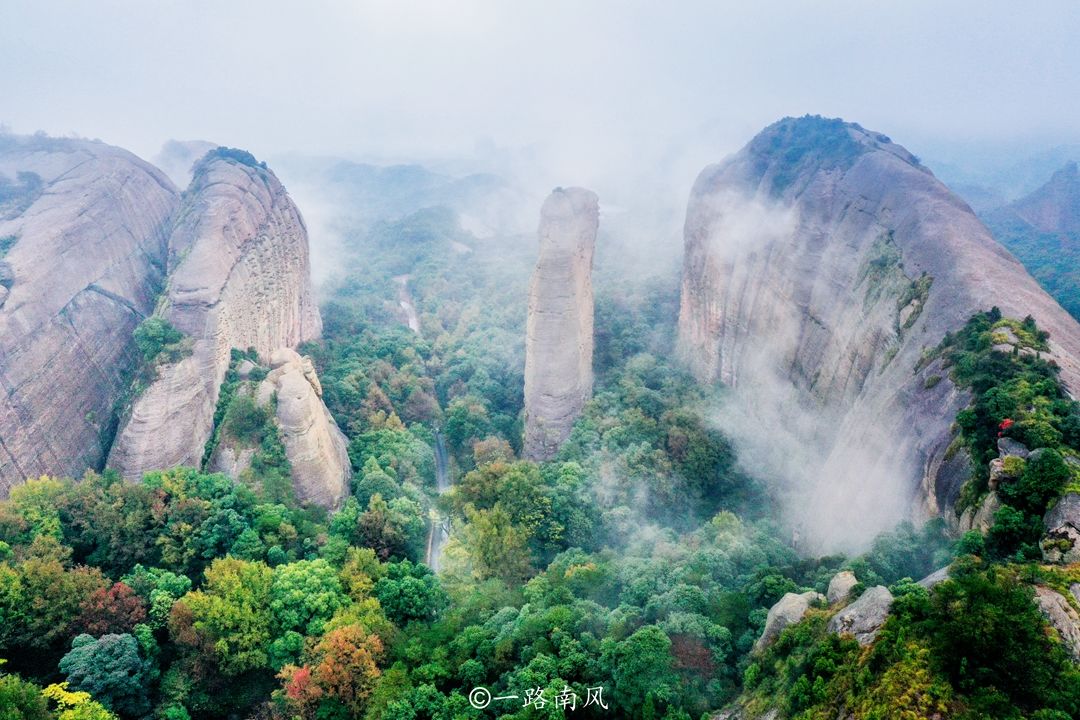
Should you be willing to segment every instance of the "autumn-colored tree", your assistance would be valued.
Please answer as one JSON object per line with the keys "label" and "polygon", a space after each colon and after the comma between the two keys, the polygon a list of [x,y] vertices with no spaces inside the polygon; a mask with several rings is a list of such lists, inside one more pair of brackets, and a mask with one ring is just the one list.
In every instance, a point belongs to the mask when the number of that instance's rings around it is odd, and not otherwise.
{"label": "autumn-colored tree", "polygon": [[345,711],[348,717],[360,717],[381,673],[377,663],[383,651],[383,643],[377,635],[371,634],[360,625],[348,625],[327,632],[314,647],[306,664],[302,666],[286,666],[279,675],[283,685],[284,700],[294,713],[305,719],[321,716],[320,706],[330,705],[328,716],[335,707]]}
{"label": "autumn-colored tree", "polygon": [[117,634],[128,633],[135,625],[146,621],[146,610],[144,602],[129,586],[122,582],[118,582],[109,588],[101,588],[95,591],[82,603],[80,614],[75,624],[80,629],[91,636],[98,637],[111,633]]}

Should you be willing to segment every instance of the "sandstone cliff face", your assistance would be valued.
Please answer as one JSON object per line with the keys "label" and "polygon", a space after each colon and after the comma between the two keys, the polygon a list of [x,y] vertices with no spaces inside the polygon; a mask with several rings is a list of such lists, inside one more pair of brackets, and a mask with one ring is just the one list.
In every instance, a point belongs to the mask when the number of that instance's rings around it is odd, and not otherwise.
{"label": "sandstone cliff face", "polygon": [[129,381],[125,372],[135,361],[132,329],[150,312],[163,280],[169,223],[179,201],[178,192],[162,173],[125,151],[96,142],[42,138],[0,138],[0,182],[8,191],[0,201],[0,498],[25,479],[47,473],[79,476],[88,468],[101,466],[115,400]]}
{"label": "sandstone cliff face", "polygon": [[[337,508],[348,494],[351,471],[346,439],[322,401],[322,388],[311,360],[288,348],[279,348],[271,354],[268,374],[259,382],[245,381],[236,393],[251,395],[260,407],[274,407],[274,424],[283,442],[290,467],[294,492],[301,503]],[[257,449],[227,437],[219,441],[209,462],[209,470],[241,479],[251,466]]]}
{"label": "sandstone cliff face", "polygon": [[193,181],[185,193],[168,245],[168,286],[158,313],[193,340],[193,351],[184,359],[157,367],[157,379],[136,399],[113,444],[108,464],[133,479],[148,470],[179,465],[198,466],[212,429],[213,414],[232,348],[254,348],[263,359],[279,347],[291,347],[320,335],[321,323],[311,290],[306,230],[298,211],[273,173],[242,151],[215,151],[203,158],[195,168]]}
{"label": "sandstone cliff face", "polygon": [[998,305],[1007,317],[1033,316],[1051,335],[1051,349],[1069,389],[1080,391],[1080,326],[1046,294],[1015,259],[993,240],[971,211],[908,152],[881,135],[841,121],[807,118],[783,120],[767,129],[736,155],[701,172],[693,190],[686,217],[684,270],[679,325],[679,354],[702,382],[722,381],[734,389],[720,422],[742,442],[745,461],[790,482],[790,516],[812,545],[855,547],[915,508],[922,513],[938,512],[955,498],[955,455],[947,454],[955,413],[969,401],[936,362],[920,367],[920,356],[976,312]]}
{"label": "sandstone cliff face", "polygon": [[594,307],[591,279],[593,254],[599,219],[598,198],[590,191],[579,188],[557,188],[543,204],[539,229],[540,253],[530,286],[527,326],[525,380],[525,457],[536,460],[551,458],[568,436],[573,423],[592,392],[593,321]]}

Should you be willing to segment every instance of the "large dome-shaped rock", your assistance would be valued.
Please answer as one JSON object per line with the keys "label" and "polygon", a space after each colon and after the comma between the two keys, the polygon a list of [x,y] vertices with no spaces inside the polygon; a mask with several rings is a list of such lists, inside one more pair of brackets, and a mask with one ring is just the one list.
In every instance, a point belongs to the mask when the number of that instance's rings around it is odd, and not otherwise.
{"label": "large dome-shaped rock", "polygon": [[311,289],[306,229],[298,211],[273,173],[247,153],[223,148],[210,152],[197,164],[169,242],[168,287],[158,313],[193,341],[189,356],[157,366],[157,379],[133,402],[113,446],[108,463],[126,477],[135,479],[148,470],[181,465],[198,466],[211,431],[220,386],[229,365],[231,348],[253,349],[266,360],[277,347],[292,347],[318,336],[322,327]]}
{"label": "large dome-shaped rock", "polygon": [[841,603],[847,600],[858,583],[858,580],[853,572],[845,570],[834,575],[829,584],[826,595],[828,601],[831,605]]}
{"label": "large dome-shaped rock", "polygon": [[111,433],[114,405],[129,381],[128,371],[137,363],[132,331],[152,309],[162,283],[170,221],[179,200],[178,191],[161,172],[127,152],[101,143],[80,140],[2,136],[0,140],[0,498],[25,479],[47,474],[80,476],[87,468],[101,468]]}
{"label": "large dome-shaped rock", "polygon": [[598,198],[590,191],[579,188],[558,188],[548,198],[542,207],[539,231],[539,257],[531,280],[527,322],[525,380],[525,431],[524,454],[530,460],[550,459],[569,435],[571,426],[592,393],[592,373],[594,305],[591,276],[594,248],[599,219]]}
{"label": "large dome-shaped rock", "polygon": [[939,359],[929,362],[923,356],[975,314],[996,305],[1009,317],[1033,316],[1050,335],[1051,356],[1062,368],[1061,378],[1070,389],[1080,390],[1080,327],[992,237],[971,211],[908,152],[883,135],[837,120],[810,117],[778,121],[731,158],[705,169],[696,181],[687,209],[678,353],[701,381],[732,385],[731,400],[718,419],[740,445],[740,456],[754,469],[787,483],[789,517],[812,548],[857,548],[913,511],[921,516],[942,511],[956,499],[965,452],[949,452],[955,415],[970,399],[953,385]]}
{"label": "large dome-shaped rock", "polygon": [[762,634],[756,642],[754,647],[756,651],[760,651],[771,645],[785,628],[801,621],[812,604],[827,600],[820,593],[809,591],[802,593],[787,593],[776,603],[770,608]]}
{"label": "large dome-shaped rock", "polygon": [[893,603],[893,596],[885,586],[876,586],[866,590],[859,598],[831,618],[827,627],[829,632],[837,634],[852,634],[861,645],[871,644],[876,637],[878,632],[887,619]]}

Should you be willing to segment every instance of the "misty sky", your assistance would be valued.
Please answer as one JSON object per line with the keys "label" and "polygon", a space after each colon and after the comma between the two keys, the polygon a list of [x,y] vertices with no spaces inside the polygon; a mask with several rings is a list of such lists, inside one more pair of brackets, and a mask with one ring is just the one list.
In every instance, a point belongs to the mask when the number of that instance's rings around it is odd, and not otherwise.
{"label": "misty sky", "polygon": [[763,126],[783,115],[813,113],[844,117],[888,134],[917,151],[934,143],[1033,140],[1050,144],[1080,140],[1080,5],[1074,0],[1035,2],[784,2],[726,3],[722,2],[450,1],[327,2],[94,0],[0,0],[0,121],[16,131],[98,137],[151,158],[166,138],[201,139],[247,148],[262,156],[292,151],[397,159],[465,155],[481,142],[510,148],[538,144],[551,161],[571,175],[595,166],[621,167],[652,158],[672,147],[695,143],[712,161],[739,147]]}

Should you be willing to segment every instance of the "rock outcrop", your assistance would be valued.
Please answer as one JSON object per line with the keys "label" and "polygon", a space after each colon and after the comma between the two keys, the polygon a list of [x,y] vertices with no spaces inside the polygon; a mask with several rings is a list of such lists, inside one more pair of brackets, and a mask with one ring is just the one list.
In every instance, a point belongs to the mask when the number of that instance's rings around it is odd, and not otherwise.
{"label": "rock outcrop", "polygon": [[1047,233],[1073,235],[1080,234],[1080,171],[1076,162],[1070,162],[1055,173],[1047,183],[1029,195],[1013,203],[1010,207],[1015,214],[1040,231]]}
{"label": "rock outcrop", "polygon": [[310,359],[285,347],[272,353],[270,364],[272,369],[259,386],[258,397],[260,402],[269,403],[276,398],[276,419],[282,434],[292,474],[294,491],[299,502],[337,508],[349,493],[350,461],[347,450],[347,441],[322,401],[322,388]]}
{"label": "rock outcrop", "polygon": [[211,433],[219,388],[229,365],[231,348],[254,349],[262,359],[280,347],[292,347],[318,336],[322,327],[311,290],[306,229],[298,211],[274,174],[247,153],[222,148],[205,156],[196,167],[169,240],[168,286],[157,313],[193,341],[189,356],[157,366],[157,379],[135,400],[120,429],[109,457],[109,465],[131,479],[148,470],[179,465],[198,466]]}
{"label": "rock outcrop", "polygon": [[922,356],[974,314],[996,305],[1009,317],[1033,316],[1051,336],[1049,353],[1062,369],[1061,378],[1069,389],[1080,390],[1080,326],[1032,279],[1016,259],[996,243],[974,214],[911,154],[882,135],[842,121],[808,117],[783,120],[766,129],[738,154],[700,173],[687,209],[678,353],[702,382],[721,381],[734,389],[720,421],[739,443],[743,460],[787,483],[789,514],[812,548],[860,548],[878,531],[913,513],[921,517],[950,508],[965,476],[965,452],[950,452],[953,419],[970,398],[953,385],[939,360],[926,362]]}
{"label": "rock outcrop", "polygon": [[1080,562],[1080,493],[1065,493],[1044,516],[1044,524],[1046,535],[1041,544],[1044,557],[1047,562],[1070,563]]}
{"label": "rock outcrop", "polygon": [[1035,586],[1035,601],[1041,612],[1049,624],[1057,633],[1060,640],[1074,662],[1080,663],[1080,616],[1064,596],[1045,586]]}
{"label": "rock outcrop", "polygon": [[858,582],[856,577],[852,571],[842,571],[834,575],[830,582],[827,590],[826,597],[830,605],[841,603],[847,601]]}
{"label": "rock outcrop", "polygon": [[0,136],[0,498],[25,479],[46,474],[81,476],[86,469],[101,467],[112,430],[114,405],[127,384],[136,356],[132,330],[152,310],[163,280],[170,222],[180,198],[175,186],[159,171],[126,151],[97,142],[39,137],[25,138]]}
{"label": "rock outcrop", "polygon": [[599,219],[598,198],[590,191],[578,188],[558,188],[548,198],[542,207],[539,231],[539,257],[531,280],[527,324],[525,379],[525,456],[536,461],[550,458],[568,436],[573,423],[592,392],[593,319],[594,309],[591,275],[594,247]]}
{"label": "rock outcrop", "polygon": [[876,586],[866,590],[858,599],[832,617],[826,629],[833,634],[851,634],[863,646],[871,644],[887,619],[893,603],[893,596],[885,586]]}
{"label": "rock outcrop", "polygon": [[808,591],[803,593],[787,593],[776,603],[770,608],[762,634],[756,642],[754,647],[756,651],[760,651],[771,645],[785,628],[801,621],[813,603],[824,602],[826,598],[817,592]]}

